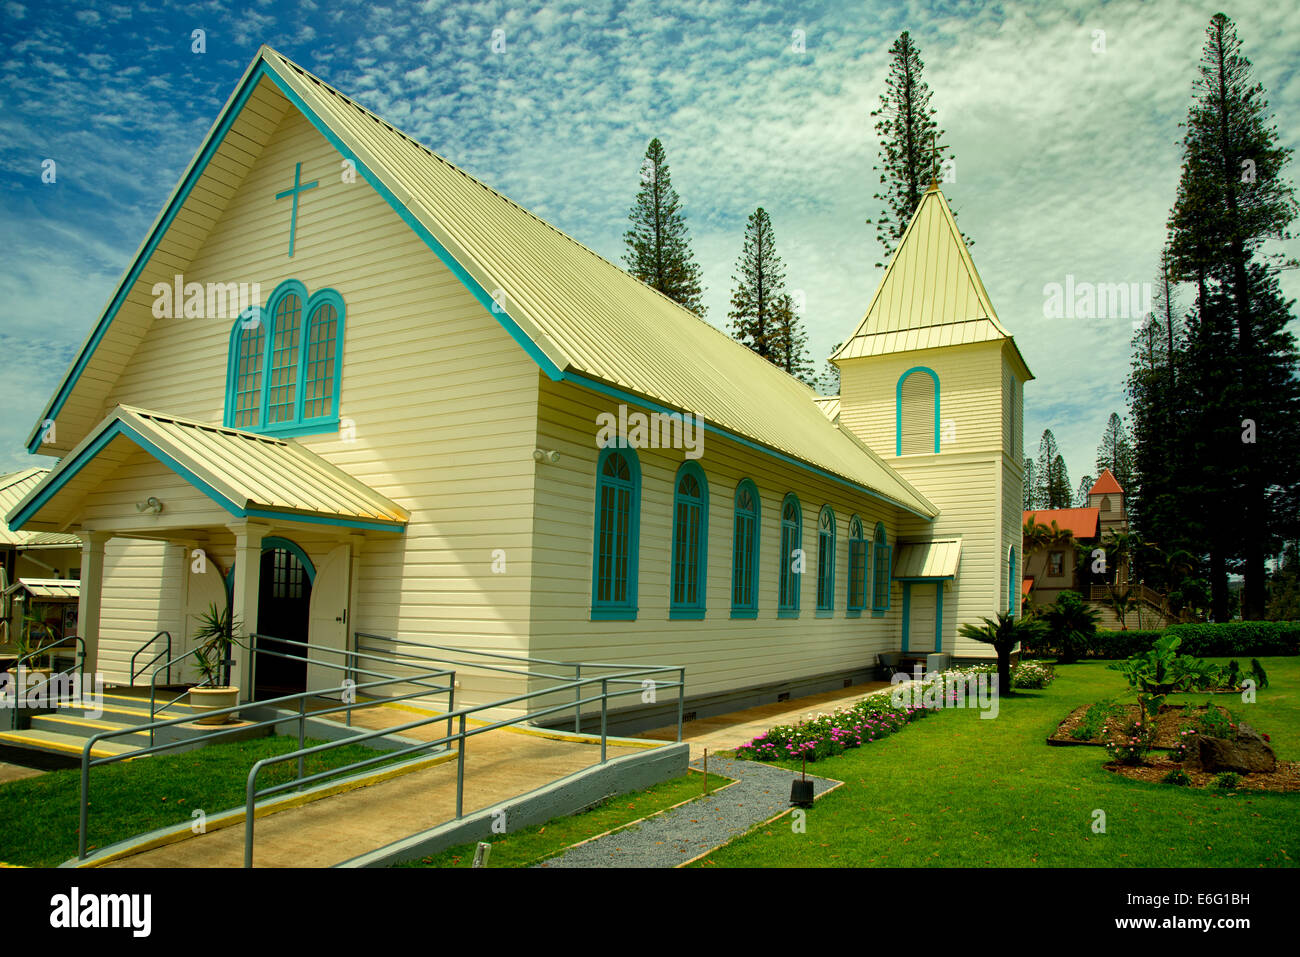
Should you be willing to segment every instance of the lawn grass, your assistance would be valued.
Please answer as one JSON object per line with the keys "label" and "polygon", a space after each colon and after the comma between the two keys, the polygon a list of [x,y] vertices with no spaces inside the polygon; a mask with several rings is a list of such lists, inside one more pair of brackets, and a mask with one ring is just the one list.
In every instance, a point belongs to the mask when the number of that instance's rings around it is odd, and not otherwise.
{"label": "lawn grass", "polygon": [[[580,814],[555,818],[541,825],[526,828],[493,839],[487,867],[526,867],[553,856],[573,845],[702,795],[704,784],[701,772],[692,771],[642,791],[608,799]],[[477,843],[466,843],[419,860],[396,865],[400,867],[471,867]],[[711,792],[729,783],[730,779],[710,773],[708,777]]]}
{"label": "lawn grass", "polygon": [[[1126,692],[1125,679],[1101,661],[1057,666],[1057,679],[1048,689],[1019,691],[1014,698],[1003,698],[997,719],[981,719],[977,710],[950,709],[908,726],[905,732],[808,766],[810,772],[844,781],[846,785],[821,798],[807,814],[805,833],[794,833],[788,817],[763,825],[711,854],[696,866],[752,867],[903,866],[1222,867],[1293,866],[1300,855],[1300,795],[1238,791],[1198,790],[1127,780],[1102,769],[1108,755],[1098,747],[1050,747],[1044,740],[1072,709]],[[1280,760],[1300,760],[1300,657],[1262,659],[1272,683],[1249,706],[1231,695],[1213,699],[1270,737]],[[1172,696],[1169,703],[1203,704],[1207,694]],[[1093,833],[1094,811],[1105,812],[1106,833]]]}
{"label": "lawn grass", "polygon": [[[297,750],[297,736],[272,736],[237,742],[215,743],[196,751],[161,755],[91,768],[88,849],[93,850],[152,830],[191,821],[194,809],[201,809],[209,816],[244,805],[247,774],[256,760]],[[54,866],[76,856],[79,822],[80,769],[74,767],[0,785],[0,862],[28,866]],[[377,751],[355,743],[305,758],[305,770],[309,774],[376,756]],[[293,779],[297,763],[292,761],[265,768],[258,776],[258,788]],[[326,742],[309,738],[308,746]]]}

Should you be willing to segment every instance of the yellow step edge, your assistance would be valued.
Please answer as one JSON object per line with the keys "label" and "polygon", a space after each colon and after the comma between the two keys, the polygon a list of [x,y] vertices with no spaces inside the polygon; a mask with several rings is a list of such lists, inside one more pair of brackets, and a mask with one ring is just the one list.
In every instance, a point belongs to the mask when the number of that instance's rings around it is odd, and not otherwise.
{"label": "yellow step edge", "polygon": [[[28,737],[19,732],[2,732],[0,736],[0,741],[8,741],[31,750],[44,750],[79,756],[84,754],[84,746],[77,747],[60,742],[54,742]],[[140,749],[125,745],[123,750],[119,751],[100,748],[92,748],[90,752],[92,757],[117,757],[125,754],[129,754]]]}
{"label": "yellow step edge", "polygon": [[82,718],[60,715],[56,713],[37,716],[43,719],[60,724],[68,724],[83,727],[94,728],[100,730],[121,730],[127,732],[119,737],[135,736],[149,737],[148,731],[128,731],[132,726],[127,724],[123,724],[95,719]]}

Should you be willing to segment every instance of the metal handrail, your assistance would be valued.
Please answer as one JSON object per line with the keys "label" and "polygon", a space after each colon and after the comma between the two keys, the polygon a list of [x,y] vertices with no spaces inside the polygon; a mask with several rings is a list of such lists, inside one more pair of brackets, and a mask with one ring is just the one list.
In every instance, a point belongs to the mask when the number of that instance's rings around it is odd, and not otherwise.
{"label": "metal handrail", "polygon": [[[83,860],[87,857],[90,774],[91,767],[142,757],[194,744],[191,739],[183,739],[159,744],[153,743],[156,730],[192,722],[195,716],[186,716],[150,722],[147,726],[135,725],[101,731],[88,737],[83,747],[81,759],[80,825],[78,857]],[[349,681],[336,687],[300,692],[252,704],[246,703],[204,712],[204,717],[235,714],[251,707],[274,707],[291,702],[298,702],[299,740],[305,735],[306,699],[324,694],[376,687],[395,682],[405,682],[410,679],[389,677],[378,681],[359,684]],[[91,753],[95,745],[102,740],[138,733],[149,730],[151,743],[147,748],[92,759]],[[226,728],[216,724],[205,736],[204,741],[282,724],[287,720],[282,713],[258,722],[236,724]],[[380,705],[381,701],[362,701],[358,696],[358,701],[341,703],[310,712],[312,717]],[[442,676],[448,680],[447,686],[438,690],[454,693],[455,671],[440,669],[420,677]],[[395,701],[429,695],[429,689],[423,689],[386,700]],[[355,740],[354,736],[340,740],[345,743]]]}
{"label": "metal handrail", "polygon": [[[381,650],[361,643],[362,639],[372,639],[438,651],[449,651],[466,655],[553,665],[573,669],[573,680],[582,679],[582,669],[608,669],[629,668],[650,673],[669,671],[680,671],[683,685],[679,698],[679,736],[682,715],[684,711],[684,669],[677,666],[646,665],[631,663],[574,662],[468,649],[409,639],[397,638],[356,631],[353,635],[359,649]],[[452,658],[408,654],[404,656],[420,661],[439,662],[466,666],[482,670],[533,678],[540,677],[567,681],[569,676],[528,670],[522,671],[502,666],[467,662]],[[574,733],[581,733],[581,704],[574,701]]]}
{"label": "metal handrail", "polygon": [[167,684],[171,684],[170,661],[172,650],[172,637],[169,631],[162,630],[157,633],[133,653],[130,664],[130,676],[129,683],[133,685],[137,676],[144,670],[137,672],[135,665],[137,657],[148,648],[161,636],[166,636],[165,650],[159,652],[142,667],[146,669],[155,663],[165,654],[168,660]]}
{"label": "metal handrail", "polygon": [[[572,685],[578,688],[577,706],[596,701],[601,701],[601,764],[607,761],[607,724],[608,702],[611,697],[639,693],[644,685],[636,678],[646,673],[673,669],[681,672],[680,682],[662,682],[664,687],[684,687],[684,669],[665,666],[653,666],[617,674],[578,680],[559,687],[541,689],[513,697],[457,710],[444,715],[432,715],[395,726],[286,753],[261,759],[250,768],[246,789],[245,822],[245,867],[252,867],[255,832],[255,811],[257,797],[264,797],[398,757],[457,741],[457,768],[456,819],[463,817],[463,802],[465,743],[469,737],[528,721],[573,707],[568,702],[466,730],[467,715],[491,708],[498,708],[540,696],[566,690]],[[257,790],[256,778],[264,767],[296,759],[301,770],[303,758],[349,744],[357,744],[376,737],[403,733],[438,721],[459,719],[459,731],[434,740],[417,742],[397,750],[304,777],[288,782]],[[582,698],[581,686],[598,682],[602,685],[600,694]],[[638,688],[609,692],[609,682],[635,682]],[[677,740],[681,741],[680,722]]]}
{"label": "metal handrail", "polygon": [[[16,678],[20,676],[23,663],[51,650],[57,646],[62,646],[71,641],[76,650],[72,666],[56,673],[52,672],[49,678],[37,687],[57,687],[57,680],[75,671],[79,673],[80,680],[79,689],[84,685],[85,672],[84,667],[86,655],[84,638],[76,635],[72,635],[40,647],[17,659],[11,669]],[[16,699],[10,722],[11,730],[18,730],[18,708]]]}

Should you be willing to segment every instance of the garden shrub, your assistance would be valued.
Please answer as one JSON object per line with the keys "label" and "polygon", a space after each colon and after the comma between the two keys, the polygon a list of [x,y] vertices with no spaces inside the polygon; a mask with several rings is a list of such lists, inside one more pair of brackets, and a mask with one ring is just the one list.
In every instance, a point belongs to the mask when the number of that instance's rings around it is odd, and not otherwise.
{"label": "garden shrub", "polygon": [[1116,739],[1107,743],[1107,749],[1113,759],[1122,765],[1142,765],[1154,744],[1156,726],[1153,720],[1145,723],[1139,718],[1128,722]]}
{"label": "garden shrub", "polygon": [[1181,648],[1184,653],[1202,657],[1289,655],[1300,654],[1300,622],[1236,621],[1219,623],[1189,623],[1173,625],[1163,632],[1150,630],[1109,631],[1099,630],[1089,640],[1087,651],[1090,657],[1111,658],[1125,658],[1149,649],[1162,634],[1175,634],[1182,638]]}
{"label": "garden shrub", "polygon": [[1192,782],[1190,776],[1180,768],[1171,771],[1162,778],[1162,783],[1178,786],[1190,786]]}
{"label": "garden shrub", "polygon": [[1239,783],[1241,779],[1241,775],[1236,772],[1224,772],[1217,775],[1214,780],[1214,786],[1218,788],[1229,789],[1236,787]]}

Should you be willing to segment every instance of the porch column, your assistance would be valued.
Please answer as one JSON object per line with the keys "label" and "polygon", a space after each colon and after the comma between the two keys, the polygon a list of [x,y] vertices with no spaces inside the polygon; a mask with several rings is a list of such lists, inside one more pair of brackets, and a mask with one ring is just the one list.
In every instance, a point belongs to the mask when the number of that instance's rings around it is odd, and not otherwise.
{"label": "porch column", "polygon": [[944,582],[941,580],[935,583],[936,591],[936,611],[935,634],[935,643],[934,648],[936,653],[942,652],[943,620],[943,600]]}
{"label": "porch column", "polygon": [[100,671],[99,654],[102,593],[104,578],[104,560],[106,543],[113,536],[104,532],[87,532],[78,534],[82,544],[82,552],[78,607],[78,632],[84,643],[85,651],[84,669],[92,676]]}
{"label": "porch column", "polygon": [[252,664],[253,658],[251,642],[247,640],[257,629],[262,541],[268,531],[264,526],[247,522],[238,522],[228,525],[236,538],[232,595],[232,616],[242,624],[242,633],[236,637],[244,638],[249,647],[237,647],[232,650],[237,659],[232,671],[236,675],[242,701],[251,701],[254,694]]}
{"label": "porch column", "polygon": [[903,581],[903,602],[901,636],[901,650],[905,653],[909,651],[910,613],[911,593],[911,581]]}

